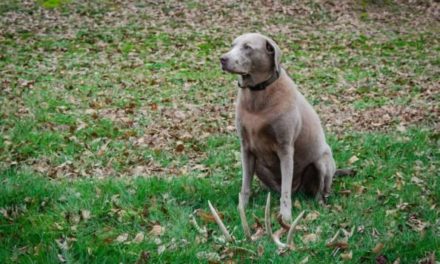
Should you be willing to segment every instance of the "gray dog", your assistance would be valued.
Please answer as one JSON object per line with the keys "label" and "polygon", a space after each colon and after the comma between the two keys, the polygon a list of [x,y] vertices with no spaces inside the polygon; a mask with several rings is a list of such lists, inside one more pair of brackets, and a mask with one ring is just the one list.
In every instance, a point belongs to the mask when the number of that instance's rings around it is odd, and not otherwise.
{"label": "gray dog", "polygon": [[236,125],[241,144],[241,153],[243,174],[241,192],[243,207],[247,205],[251,190],[251,184],[254,173],[267,186],[271,189],[281,193],[280,204],[280,215],[284,221],[291,222],[291,193],[301,190],[314,196],[321,202],[329,195],[336,168],[331,149],[327,143],[318,115],[297,88],[295,84],[280,65],[281,51],[277,45],[272,39],[257,33],[249,33],[240,36],[233,41],[231,50],[221,57],[221,64],[224,71],[239,75],[239,88],[236,113]]}

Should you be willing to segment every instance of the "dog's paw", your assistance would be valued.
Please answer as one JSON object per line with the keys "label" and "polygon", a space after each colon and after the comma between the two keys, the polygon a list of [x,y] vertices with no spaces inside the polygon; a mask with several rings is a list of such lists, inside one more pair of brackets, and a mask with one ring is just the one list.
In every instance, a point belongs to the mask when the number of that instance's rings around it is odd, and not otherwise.
{"label": "dog's paw", "polygon": [[290,210],[286,208],[280,208],[280,212],[279,214],[281,218],[281,220],[285,223],[290,223],[292,218],[291,210]]}

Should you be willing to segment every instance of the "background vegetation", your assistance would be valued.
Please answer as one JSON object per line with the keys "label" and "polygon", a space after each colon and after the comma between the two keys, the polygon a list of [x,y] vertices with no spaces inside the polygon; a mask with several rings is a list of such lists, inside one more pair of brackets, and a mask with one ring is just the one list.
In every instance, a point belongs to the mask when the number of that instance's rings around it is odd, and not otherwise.
{"label": "background vegetation", "polygon": [[[70,1],[64,0],[30,1],[6,0],[0,3],[0,263],[142,263],[245,262],[360,263],[434,263],[440,248],[440,221],[439,74],[439,3],[435,1],[242,1]],[[353,166],[359,172],[356,178],[336,180],[328,206],[323,207],[301,194],[294,195],[294,215],[306,209],[306,217],[295,234],[296,251],[280,254],[268,237],[253,242],[224,243],[208,211],[207,199],[215,203],[235,238],[244,239],[236,207],[241,175],[238,144],[234,126],[235,77],[221,73],[218,59],[238,34],[257,31],[273,37],[283,49],[283,65],[321,116],[339,167]],[[247,214],[252,224],[263,217],[266,190],[257,181]],[[356,232],[347,241],[347,247],[328,248],[327,242],[339,229],[352,230]],[[191,223],[191,214],[206,232],[200,232]],[[275,215],[278,197],[274,193],[272,207]]]}

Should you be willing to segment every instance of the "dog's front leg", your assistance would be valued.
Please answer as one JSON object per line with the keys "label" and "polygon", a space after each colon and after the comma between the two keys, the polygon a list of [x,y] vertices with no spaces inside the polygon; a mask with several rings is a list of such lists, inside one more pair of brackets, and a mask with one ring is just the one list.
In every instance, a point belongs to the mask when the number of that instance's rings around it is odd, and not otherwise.
{"label": "dog's front leg", "polygon": [[280,210],[280,214],[282,218],[285,222],[291,222],[291,196],[293,173],[293,160],[294,150],[292,146],[288,145],[286,146],[282,146],[278,151],[278,156],[280,160],[281,171],[282,177],[281,187]]}
{"label": "dog's front leg", "polygon": [[242,198],[241,200],[243,203],[243,209],[248,203],[251,192],[251,186],[253,177],[255,170],[255,156],[248,150],[242,145],[245,143],[242,143],[241,146],[242,169],[242,184],[241,191],[240,193]]}

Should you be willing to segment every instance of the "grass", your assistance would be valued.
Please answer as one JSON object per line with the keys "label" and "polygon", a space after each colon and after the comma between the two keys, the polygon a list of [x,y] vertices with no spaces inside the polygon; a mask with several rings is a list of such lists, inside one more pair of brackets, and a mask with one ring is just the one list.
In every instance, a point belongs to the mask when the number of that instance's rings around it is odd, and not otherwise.
{"label": "grass", "polygon": [[[439,239],[439,143],[438,124],[439,40],[438,23],[422,10],[388,1],[379,8],[372,3],[363,2],[361,6],[345,6],[341,12],[318,1],[284,5],[285,10],[269,17],[270,7],[251,2],[229,4],[191,1],[150,3],[101,1],[41,1],[31,2],[7,1],[0,4],[0,50],[0,257],[0,263],[134,263],[176,263],[209,262],[201,253],[219,254],[223,262],[299,262],[308,258],[309,263],[370,263],[379,258],[413,264],[433,253],[438,259]],[[197,223],[209,230],[205,238],[190,224],[190,215],[196,210],[208,212],[208,199],[224,214],[224,220],[237,239],[244,238],[236,208],[241,176],[238,140],[234,132],[235,78],[221,73],[217,59],[228,47],[233,37],[245,31],[261,31],[275,38],[283,50],[283,65],[321,116],[339,167],[353,166],[359,173],[355,178],[336,179],[328,206],[323,207],[301,193],[294,196],[294,216],[302,210],[319,218],[304,221],[295,237],[298,251],[278,255],[274,244],[266,236],[254,243],[239,241],[234,245],[220,242],[218,227],[200,214],[196,214]],[[267,191],[256,181],[247,214],[262,219]],[[349,248],[335,253],[325,243],[340,228],[348,230],[353,227],[357,230],[348,242]],[[273,219],[277,210],[278,194],[273,194]],[[302,240],[314,233],[318,240],[309,244]],[[358,25],[345,24],[343,15],[350,16]],[[227,24],[220,27],[218,18]],[[359,160],[350,165],[355,155]]]}
{"label": "grass", "polygon": [[[225,215],[225,222],[232,227],[240,225],[235,202],[240,183],[239,169],[233,169],[230,176],[228,171],[200,179],[190,176],[146,179],[141,177],[136,178],[96,180],[92,179],[52,180],[26,172],[6,171],[2,176],[0,205],[9,216],[1,221],[2,248],[0,255],[3,259],[44,262],[55,262],[59,253],[67,260],[84,263],[97,262],[105,263],[124,262],[134,262],[143,251],[150,252],[150,260],[156,263],[165,262],[191,262],[198,251],[217,251],[219,246],[210,238],[207,243],[194,243],[197,234],[187,218],[194,210],[200,208],[207,210],[206,200],[212,200]],[[329,208],[323,208],[310,199],[301,195],[294,197],[307,212],[318,211],[321,217],[306,224],[307,232],[315,232],[319,227],[321,240],[298,253],[274,257],[275,246],[267,237],[255,244],[240,242],[243,247],[255,250],[258,245],[264,247],[264,254],[257,261],[271,260],[297,262],[310,255],[317,261],[337,261],[325,247],[325,239],[331,237],[337,228],[349,226],[362,227],[362,233],[356,233],[350,240],[350,248],[353,252],[353,261],[357,262],[375,257],[370,251],[379,242],[384,243],[385,247],[382,253],[390,259],[400,258],[403,263],[411,262],[438,246],[438,212],[431,208],[433,202],[439,199],[437,172],[432,167],[438,160],[438,149],[425,147],[433,143],[428,132],[415,130],[404,134],[388,135],[381,134],[369,135],[358,134],[348,135],[341,141],[332,137],[336,157],[340,164],[355,153],[361,160],[356,164],[359,174],[356,178],[336,180]],[[225,167],[234,159],[233,152],[239,145],[230,143],[220,154],[209,158],[208,166]],[[161,240],[165,245],[174,239],[175,248],[156,254],[158,247],[153,236],[147,232],[157,223],[166,228]],[[247,213],[262,217],[266,192],[259,186],[255,186],[258,191],[253,197]],[[114,240],[121,234],[129,233],[128,242],[139,232],[146,233],[146,240],[140,243],[120,243]],[[422,232],[415,231],[408,224],[411,215],[433,225]],[[69,249],[62,251],[55,240],[64,238],[68,241]],[[353,194],[348,197],[336,194],[343,190],[352,190]],[[90,219],[80,218],[83,210],[90,211]],[[244,237],[240,228],[233,230],[235,237]],[[412,183],[411,177],[418,177],[421,182],[416,185]],[[215,224],[208,224],[208,229],[218,232]],[[298,244],[302,244],[299,233],[295,238]],[[364,192],[356,193],[360,186],[365,188]],[[237,255],[237,259],[250,257]]]}

